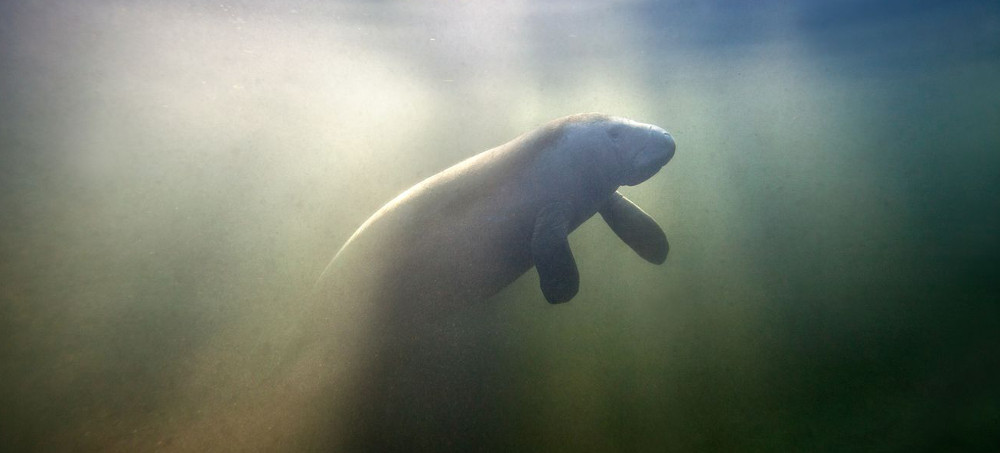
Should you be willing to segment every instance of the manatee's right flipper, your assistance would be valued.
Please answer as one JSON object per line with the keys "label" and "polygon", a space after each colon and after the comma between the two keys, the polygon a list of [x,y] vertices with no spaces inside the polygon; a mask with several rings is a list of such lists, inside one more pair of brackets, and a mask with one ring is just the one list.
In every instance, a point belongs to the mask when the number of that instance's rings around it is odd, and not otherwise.
{"label": "manatee's right flipper", "polygon": [[605,221],[617,235],[621,239],[640,256],[646,260],[655,264],[663,264],[670,248],[664,233],[657,223],[637,206],[616,191],[610,196],[608,201],[600,208],[599,212]]}
{"label": "manatee's right flipper", "polygon": [[559,202],[543,207],[535,220],[533,235],[531,241],[531,250],[534,263],[539,275],[541,289],[548,302],[554,304],[568,301],[574,297],[579,287],[579,276],[576,264],[568,243],[569,226],[572,216],[572,210],[570,204]]}

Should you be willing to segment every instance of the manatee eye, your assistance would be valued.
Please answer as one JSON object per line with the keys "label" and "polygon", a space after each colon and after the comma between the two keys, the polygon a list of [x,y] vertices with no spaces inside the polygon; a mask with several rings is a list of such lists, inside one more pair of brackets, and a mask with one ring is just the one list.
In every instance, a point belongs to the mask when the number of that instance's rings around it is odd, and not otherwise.
{"label": "manatee eye", "polygon": [[627,125],[617,124],[610,127],[607,131],[608,136],[613,140],[617,142],[623,134]]}

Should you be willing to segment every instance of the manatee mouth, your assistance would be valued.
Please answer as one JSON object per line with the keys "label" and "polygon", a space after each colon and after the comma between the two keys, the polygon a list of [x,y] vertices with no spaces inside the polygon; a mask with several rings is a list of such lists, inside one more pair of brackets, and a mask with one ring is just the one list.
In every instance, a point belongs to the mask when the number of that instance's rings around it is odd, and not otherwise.
{"label": "manatee mouth", "polygon": [[636,185],[648,179],[658,172],[664,165],[670,161],[674,154],[676,145],[671,135],[660,127],[649,125],[647,137],[639,152],[634,157],[632,163],[632,172],[624,183],[626,185]]}

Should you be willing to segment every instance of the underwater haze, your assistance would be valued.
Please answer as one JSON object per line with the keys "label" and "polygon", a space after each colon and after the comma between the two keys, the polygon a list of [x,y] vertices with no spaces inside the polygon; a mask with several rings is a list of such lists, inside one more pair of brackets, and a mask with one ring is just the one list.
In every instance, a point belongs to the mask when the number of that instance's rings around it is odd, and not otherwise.
{"label": "underwater haze", "polygon": [[[289,345],[317,339],[299,328],[313,285],[337,250],[374,211],[405,189],[464,159],[569,113],[602,112],[664,127],[678,143],[675,158],[648,182],[621,190],[660,223],[670,241],[670,255],[661,267],[640,259],[598,219],[590,219],[569,237],[580,271],[580,293],[567,304],[546,304],[534,269],[486,301],[473,301],[432,327],[450,350],[432,371],[464,374],[482,411],[461,425],[435,423],[455,406],[446,388],[415,397],[411,408],[427,407],[425,419],[391,418],[393,444],[415,451],[996,451],[1000,446],[1000,8],[998,1],[883,0],[711,1],[230,1],[37,0],[0,3],[0,449],[7,451],[321,451],[339,441],[320,421],[352,415],[331,412],[328,400],[346,391],[327,369],[287,367]],[[407,353],[417,368],[439,357],[422,342]]]}

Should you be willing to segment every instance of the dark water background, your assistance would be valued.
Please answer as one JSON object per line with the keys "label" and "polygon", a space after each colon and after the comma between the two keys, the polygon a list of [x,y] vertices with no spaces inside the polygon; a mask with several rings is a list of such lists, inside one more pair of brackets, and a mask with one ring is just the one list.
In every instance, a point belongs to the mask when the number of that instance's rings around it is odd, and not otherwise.
{"label": "dark water background", "polygon": [[[498,392],[495,446],[527,451],[995,451],[1000,443],[1000,95],[1000,3],[984,1],[779,1],[242,2],[99,1],[4,1],[0,11],[0,440],[5,451],[200,449],[188,439],[205,412],[244,399],[278,362],[284,344],[295,339],[295,318],[304,295],[337,248],[367,216],[398,192],[453,163],[566,113],[601,111],[659,125],[675,134],[678,155],[657,177],[624,192],[660,221],[672,243],[671,256],[663,267],[648,266],[597,221],[588,222],[570,237],[581,271],[581,293],[569,304],[550,308],[541,297],[533,274],[451,320],[470,342],[469,361]],[[252,436],[207,430],[196,435],[241,450],[260,448]]]}

